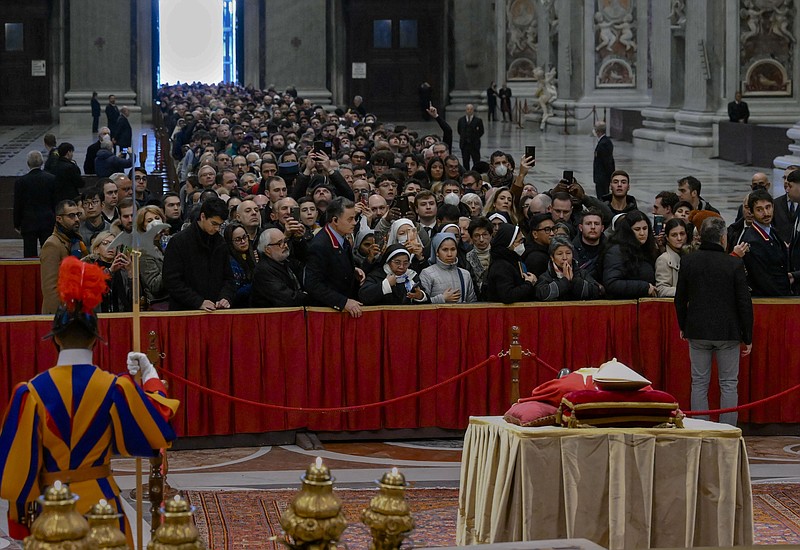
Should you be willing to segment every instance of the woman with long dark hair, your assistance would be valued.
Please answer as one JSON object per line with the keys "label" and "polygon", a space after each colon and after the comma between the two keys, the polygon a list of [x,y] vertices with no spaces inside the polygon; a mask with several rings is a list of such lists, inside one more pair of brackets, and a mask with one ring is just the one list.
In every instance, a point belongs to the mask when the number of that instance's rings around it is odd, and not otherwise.
{"label": "woman with long dark hair", "polygon": [[611,298],[630,299],[657,295],[654,264],[658,251],[649,218],[639,210],[634,210],[625,214],[617,221],[615,229],[600,257],[600,271],[607,296]]}
{"label": "woman with long dark hair", "polygon": [[681,256],[687,251],[686,247],[688,232],[688,224],[680,218],[672,218],[665,224],[665,235],[666,251],[657,258],[655,265],[656,286],[659,297],[674,297],[676,289],[681,260]]}
{"label": "woman with long dark hair", "polygon": [[231,266],[234,276],[236,287],[236,294],[231,304],[231,308],[241,308],[249,306],[253,278],[256,262],[253,252],[250,246],[247,233],[243,226],[240,222],[236,221],[228,224],[225,228],[224,237],[229,249]]}

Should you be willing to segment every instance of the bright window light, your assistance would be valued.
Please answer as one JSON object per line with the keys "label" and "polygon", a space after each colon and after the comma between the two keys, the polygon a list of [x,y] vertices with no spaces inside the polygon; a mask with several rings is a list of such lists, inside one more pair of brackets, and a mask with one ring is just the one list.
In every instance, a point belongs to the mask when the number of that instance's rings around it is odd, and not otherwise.
{"label": "bright window light", "polygon": [[190,82],[217,83],[223,80],[223,0],[159,0],[160,68],[160,84],[173,84],[177,82]]}

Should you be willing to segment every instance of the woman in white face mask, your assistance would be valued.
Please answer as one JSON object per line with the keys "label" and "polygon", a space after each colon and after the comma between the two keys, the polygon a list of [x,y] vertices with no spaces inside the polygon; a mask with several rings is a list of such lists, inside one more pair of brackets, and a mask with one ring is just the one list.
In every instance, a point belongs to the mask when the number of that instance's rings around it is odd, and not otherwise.
{"label": "woman in white face mask", "polygon": [[[140,261],[141,284],[143,296],[149,310],[167,310],[169,296],[162,284],[163,252],[169,240],[168,229],[154,236],[155,254],[149,253],[144,249]],[[155,206],[150,205],[138,209],[135,225],[140,232],[145,232],[155,224],[163,222],[166,218],[162,210]]]}
{"label": "woman in white face mask", "polygon": [[419,231],[416,224],[412,221],[406,218],[400,218],[392,223],[388,236],[387,243],[387,247],[396,244],[402,244],[411,255],[411,266],[415,271],[420,272],[428,265],[424,253],[424,246],[419,235]]}
{"label": "woman in white face mask", "polygon": [[521,260],[525,253],[524,237],[518,226],[510,224],[500,224],[495,231],[491,244],[491,260],[487,277],[487,297],[489,301],[502,302],[507,304],[534,300],[534,286],[537,279],[535,275],[527,272],[527,268]]}

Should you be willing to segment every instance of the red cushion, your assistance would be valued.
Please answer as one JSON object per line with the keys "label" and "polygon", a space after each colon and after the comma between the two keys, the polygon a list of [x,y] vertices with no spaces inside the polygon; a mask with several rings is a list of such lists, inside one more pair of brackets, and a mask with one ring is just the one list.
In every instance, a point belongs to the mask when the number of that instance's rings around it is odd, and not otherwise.
{"label": "red cushion", "polygon": [[556,425],[556,416],[557,408],[549,403],[534,401],[516,402],[505,414],[504,419],[509,423],[525,427],[537,426]]}
{"label": "red cushion", "polygon": [[595,387],[591,376],[584,377],[581,373],[573,372],[561,378],[550,380],[541,384],[534,389],[530,397],[519,399],[520,403],[528,401],[536,401],[549,403],[556,407],[561,403],[561,399],[566,393],[577,390],[594,389]]}
{"label": "red cushion", "polygon": [[656,390],[622,391],[582,390],[565,394],[557,412],[558,421],[561,425],[571,427],[591,426],[600,427],[627,427],[682,426],[681,416],[676,399],[668,393]]}

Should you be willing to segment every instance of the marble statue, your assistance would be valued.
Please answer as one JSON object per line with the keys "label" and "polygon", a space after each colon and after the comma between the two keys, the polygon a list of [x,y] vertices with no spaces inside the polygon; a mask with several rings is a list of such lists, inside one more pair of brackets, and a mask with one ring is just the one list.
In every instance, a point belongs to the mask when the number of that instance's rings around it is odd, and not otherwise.
{"label": "marble statue", "polygon": [[614,29],[614,24],[611,20],[607,20],[602,12],[596,12],[594,17],[595,21],[595,26],[599,31],[599,42],[594,51],[599,51],[605,47],[608,51],[612,51],[614,45],[617,41],[618,37]]}
{"label": "marble statue", "polygon": [[677,27],[684,27],[686,22],[685,7],[685,0],[672,0],[671,5],[671,12],[669,18],[672,26]]}
{"label": "marble statue", "polygon": [[740,13],[741,17],[745,19],[748,29],[741,33],[740,42],[743,43],[749,39],[758,36],[761,32],[761,18],[764,11],[756,9],[756,8],[751,0],[745,0],[744,5],[745,6]]}
{"label": "marble statue", "polygon": [[538,85],[535,95],[538,107],[534,110],[541,111],[542,115],[540,126],[540,130],[545,130],[548,119],[554,116],[552,105],[557,98],[557,88],[555,84],[556,72],[555,66],[545,73],[543,67],[536,67],[534,70],[534,75],[537,81]]}
{"label": "marble statue", "polygon": [[631,50],[636,51],[637,47],[635,42],[633,30],[634,30],[633,21],[633,17],[630,13],[624,16],[623,21],[615,26],[615,29],[620,30],[618,41],[625,46],[626,51]]}
{"label": "marble statue", "polygon": [[795,39],[789,28],[790,27],[789,16],[790,7],[786,1],[783,1],[777,6],[773,10],[770,23],[770,32],[789,41],[790,45],[794,43]]}

